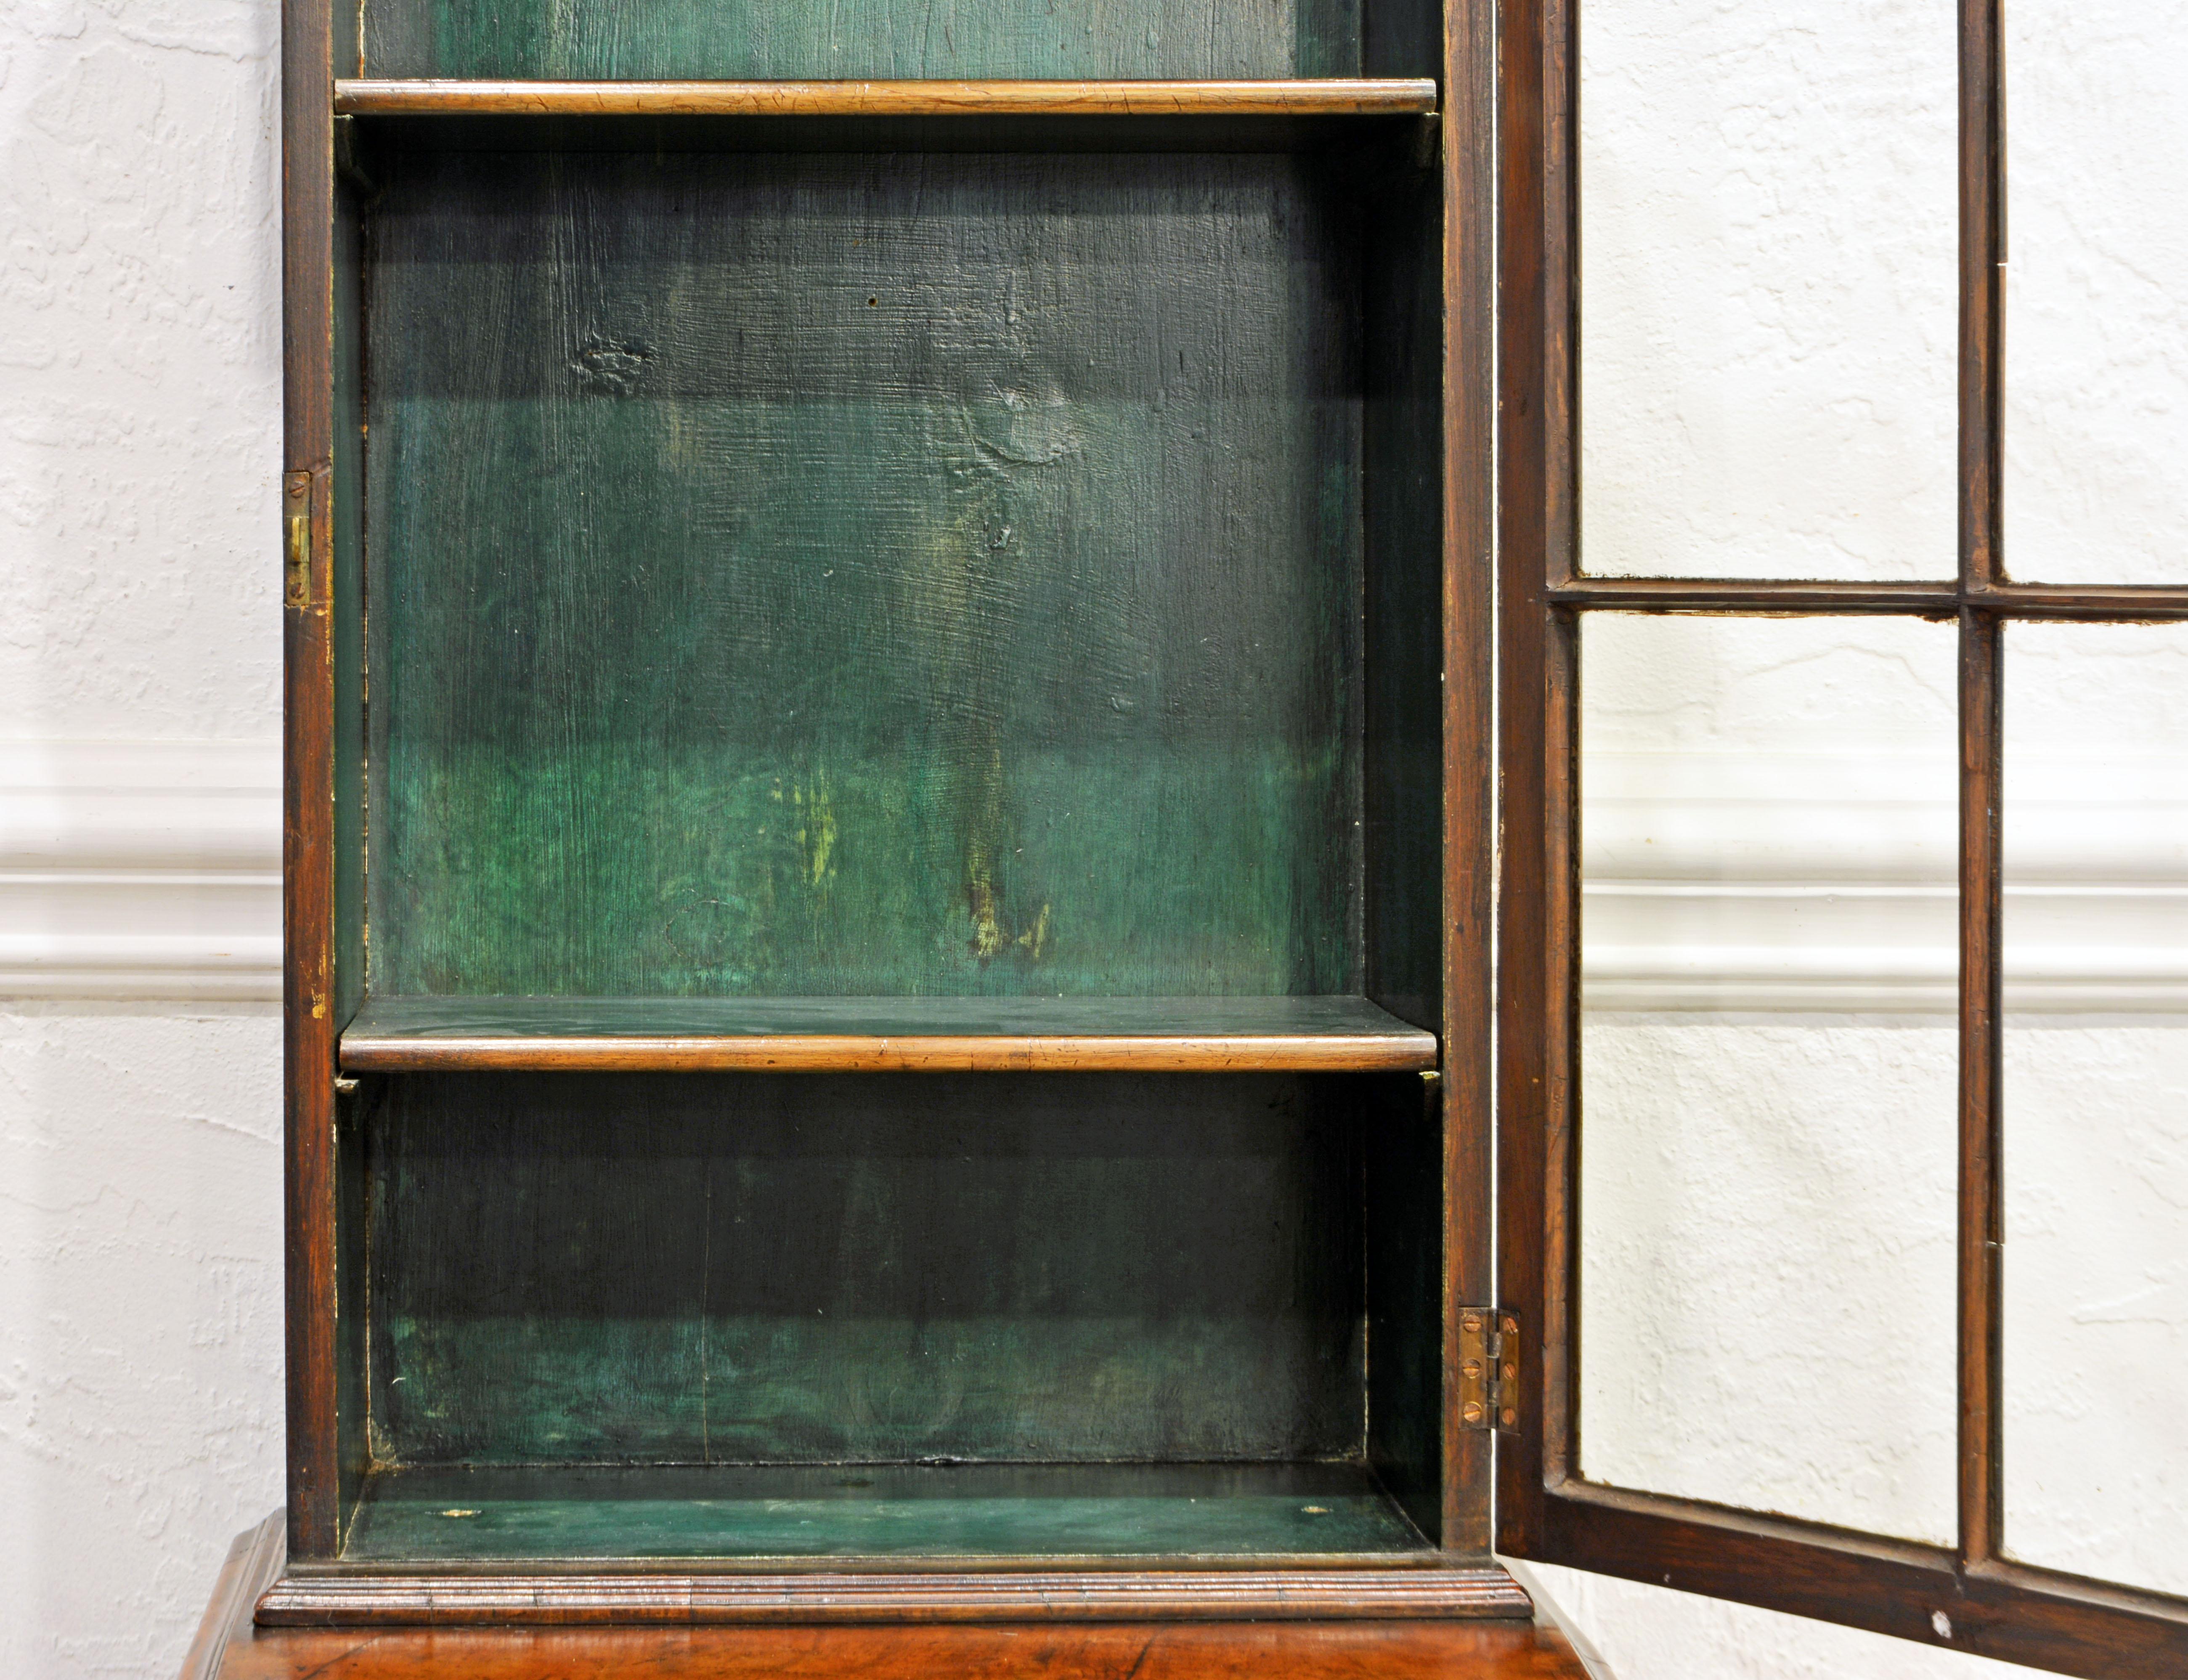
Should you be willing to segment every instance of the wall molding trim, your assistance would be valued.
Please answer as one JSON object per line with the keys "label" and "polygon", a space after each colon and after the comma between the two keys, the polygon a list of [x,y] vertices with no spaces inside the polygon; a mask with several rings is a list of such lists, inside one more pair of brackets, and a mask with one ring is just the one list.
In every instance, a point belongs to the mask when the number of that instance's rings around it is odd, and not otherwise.
{"label": "wall molding trim", "polygon": [[[1583,1001],[1590,1011],[1692,1016],[1748,1012],[1950,1017],[1956,1007],[1955,800],[1949,764],[1858,754],[1590,753],[1583,766]],[[0,997],[277,1001],[280,995],[280,749],[279,741],[0,741]],[[2188,759],[2115,753],[2009,766],[2006,916],[2009,1010],[2076,1017],[2188,1015]]]}
{"label": "wall molding trim", "polygon": [[277,1001],[281,996],[281,751],[279,741],[0,741],[0,997]]}
{"label": "wall molding trim", "polygon": [[[1958,1008],[1957,786],[1954,760],[1870,751],[1768,753],[1723,749],[1678,753],[1588,753],[1582,764],[1583,1006],[1590,1012],[1694,1015],[1777,1013],[1951,1018]],[[2188,757],[2095,747],[2071,755],[2010,754],[2005,781],[2005,1005],[2010,1016],[2188,1016]]]}

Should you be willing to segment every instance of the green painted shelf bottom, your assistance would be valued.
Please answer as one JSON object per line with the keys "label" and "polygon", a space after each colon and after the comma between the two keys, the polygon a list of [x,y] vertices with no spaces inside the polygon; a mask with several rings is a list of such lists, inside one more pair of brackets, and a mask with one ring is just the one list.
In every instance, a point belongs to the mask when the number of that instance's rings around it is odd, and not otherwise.
{"label": "green painted shelf bottom", "polygon": [[369,1478],[343,1555],[347,1561],[372,1563],[584,1559],[1065,1559],[1395,1556],[1426,1553],[1426,1543],[1367,1469],[1351,1464],[1239,1464],[428,1468],[379,1471]]}

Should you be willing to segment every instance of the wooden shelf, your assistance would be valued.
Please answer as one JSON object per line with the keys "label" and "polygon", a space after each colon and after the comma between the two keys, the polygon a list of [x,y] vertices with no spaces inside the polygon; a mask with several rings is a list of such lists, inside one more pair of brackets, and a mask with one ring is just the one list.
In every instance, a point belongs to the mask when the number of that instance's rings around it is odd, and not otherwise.
{"label": "wooden shelf", "polygon": [[563,1071],[1419,1071],[1436,1065],[1436,1039],[1359,996],[1209,998],[622,998],[411,997],[369,1001],[341,1036],[341,1065],[348,1071],[559,1070]]}
{"label": "wooden shelf", "polygon": [[337,80],[334,84],[336,114],[377,116],[723,116],[749,117],[1090,116],[1119,117],[1400,116],[1433,115],[1437,110],[1437,84],[1427,79],[1358,79],[1284,81],[690,81],[623,82]]}

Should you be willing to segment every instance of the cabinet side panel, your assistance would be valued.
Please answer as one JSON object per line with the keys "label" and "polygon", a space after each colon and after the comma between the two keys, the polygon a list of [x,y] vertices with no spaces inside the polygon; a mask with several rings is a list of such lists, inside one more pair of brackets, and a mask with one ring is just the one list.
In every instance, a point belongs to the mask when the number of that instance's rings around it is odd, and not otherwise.
{"label": "cabinet side panel", "polygon": [[381,1081],[365,1080],[358,1092],[336,1098],[335,1122],[335,1265],[336,1335],[336,1408],[337,1424],[338,1527],[346,1542],[359,1509],[371,1465],[369,1415],[368,1202],[370,1183],[366,1166],[365,1143],[368,1108],[384,1093]]}
{"label": "cabinet side panel", "polygon": [[360,234],[355,192],[345,185],[338,190],[332,245],[332,552],[330,557],[331,650],[333,673],[332,765],[334,785],[334,1014],[336,1023],[347,1023],[364,998],[365,979],[365,904],[364,473],[363,448],[365,421],[361,319]]}
{"label": "cabinet side panel", "polygon": [[414,159],[377,210],[372,272],[373,989],[385,995],[1160,995],[1344,993],[1360,987],[1360,429],[1356,227],[1315,161],[1279,156],[496,156]]}
{"label": "cabinet side panel", "polygon": [[1443,1542],[1443,1348],[1444,1278],[1443,1144],[1441,1104],[1418,1076],[1394,1074],[1369,1081],[1365,1136],[1366,1288],[1368,1314],[1368,1457],[1382,1483],[1424,1535]]}
{"label": "cabinet side panel", "polygon": [[371,0],[364,11],[366,58],[372,76],[594,78],[1290,77],[1356,75],[1360,60],[1360,0],[1283,0],[1243,7],[1226,0],[1133,0],[1096,12],[1032,0],[854,0],[831,6],[774,0],[722,0],[702,6],[676,0]]}
{"label": "cabinet side panel", "polygon": [[1363,763],[1367,995],[1402,1019],[1441,1033],[1443,1024],[1443,761],[1441,250],[1439,184],[1434,174],[1401,155],[1381,168],[1364,283],[1365,747]]}

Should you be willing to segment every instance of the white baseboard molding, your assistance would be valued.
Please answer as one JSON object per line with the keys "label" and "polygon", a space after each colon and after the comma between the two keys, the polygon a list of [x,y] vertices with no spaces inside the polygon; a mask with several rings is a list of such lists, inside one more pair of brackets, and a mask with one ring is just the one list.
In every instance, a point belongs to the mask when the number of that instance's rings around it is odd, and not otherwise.
{"label": "white baseboard molding", "polygon": [[0,997],[215,1001],[278,1000],[281,996],[280,748],[278,741],[0,741]]}

